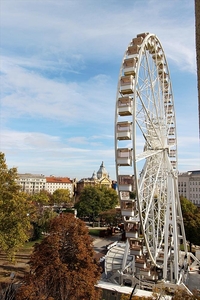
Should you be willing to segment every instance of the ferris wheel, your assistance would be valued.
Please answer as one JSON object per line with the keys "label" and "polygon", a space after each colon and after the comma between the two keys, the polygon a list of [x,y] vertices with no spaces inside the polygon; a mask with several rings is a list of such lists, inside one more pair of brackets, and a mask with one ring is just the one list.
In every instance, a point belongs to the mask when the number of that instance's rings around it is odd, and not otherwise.
{"label": "ferris wheel", "polygon": [[[119,75],[116,100],[115,121],[115,151],[116,171],[121,210],[123,218],[127,243],[121,267],[127,274],[126,261],[133,261],[130,272],[143,278],[157,281],[159,279],[173,283],[182,282],[184,260],[187,255],[187,247],[178,192],[177,165],[177,143],[175,113],[173,96],[168,65],[162,45],[155,34],[143,33],[132,39],[125,52],[122,62]],[[185,255],[181,255],[179,244],[183,245]]]}

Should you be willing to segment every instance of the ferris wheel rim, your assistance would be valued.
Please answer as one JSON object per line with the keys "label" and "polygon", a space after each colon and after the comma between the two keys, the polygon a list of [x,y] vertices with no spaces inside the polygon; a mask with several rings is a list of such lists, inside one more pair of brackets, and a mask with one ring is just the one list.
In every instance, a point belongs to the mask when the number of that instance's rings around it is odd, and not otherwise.
{"label": "ferris wheel rim", "polygon": [[[149,141],[146,135],[147,146],[148,149],[138,154],[136,150],[136,132],[134,126],[136,126],[136,115],[137,111],[135,105],[137,97],[141,97],[141,103],[142,101],[142,92],[139,93],[137,90],[137,84],[139,76],[140,65],[145,52],[149,40],[153,39],[156,44],[156,48],[159,45],[162,53],[165,66],[165,70],[167,70],[168,90],[168,95],[173,108],[174,106],[174,102],[173,95],[169,70],[164,50],[159,40],[156,35],[152,34],[147,34],[144,38],[142,43],[140,46],[140,50],[137,56],[137,68],[134,79],[135,81],[134,90],[131,96],[134,103],[133,114],[133,137],[132,141],[133,163],[133,172],[135,179],[137,197],[137,201],[140,203],[138,191],[139,189],[138,183],[139,179],[139,173],[138,162],[144,160],[149,163],[151,160],[158,161],[160,157],[165,157],[165,168],[167,168],[169,172],[176,176],[177,160],[177,151],[176,128],[175,112],[172,107],[172,115],[169,121],[170,126],[166,125],[166,128],[168,128],[167,135],[169,135],[169,129],[173,129],[174,132],[173,135],[175,137],[173,146],[173,150],[175,154],[175,158],[174,161],[176,164],[175,168],[173,167],[169,158],[172,146],[168,145],[167,139],[163,144],[163,139],[161,135],[157,131],[157,127],[156,123],[152,121],[148,114],[148,110],[146,110],[146,115],[148,120],[149,124],[148,125],[152,132],[154,131],[154,141]],[[149,255],[153,264],[159,268],[163,268],[163,264],[158,264],[156,260],[156,253],[153,253],[151,249],[148,245],[147,231],[144,226],[146,226],[147,218],[144,220],[142,216],[142,209],[139,204],[138,207],[142,230],[145,241]],[[122,63],[119,74],[116,101],[115,124],[117,124],[118,116],[118,111],[117,102],[119,98],[120,83],[120,79],[123,74],[123,63]],[[120,175],[119,171],[119,167],[117,164],[117,151],[119,150],[118,146],[117,135],[117,129],[115,125],[115,149],[116,165],[116,169],[117,179]],[[155,252],[161,250],[161,239],[157,243]],[[122,62],[124,62],[126,58],[129,46],[131,46],[132,41],[125,52]],[[159,228],[160,232],[156,232],[158,241],[159,235],[164,235]],[[162,127],[162,124],[159,119],[157,119],[159,126],[159,131]],[[150,205],[149,210],[153,202],[153,197],[147,203]],[[158,144],[155,141],[157,136],[159,140]],[[151,86],[153,87],[154,82],[151,79]],[[161,82],[161,78],[158,78],[157,82]],[[145,132],[141,130],[141,131],[145,138]],[[159,177],[159,173],[155,174],[153,175]],[[161,100],[164,102],[164,95]],[[162,71],[162,76],[166,74]],[[154,55],[151,52],[150,56]],[[162,185],[161,180],[159,185]],[[156,71],[158,67],[156,64]],[[145,88],[145,81],[143,85]],[[141,122],[141,129],[143,125]],[[164,89],[161,91],[164,93]],[[155,83],[157,81],[154,79]],[[126,93],[124,97],[121,98],[126,97]],[[168,109],[168,104],[166,106]],[[164,188],[162,192],[164,193]],[[145,225],[142,223],[145,222]]]}

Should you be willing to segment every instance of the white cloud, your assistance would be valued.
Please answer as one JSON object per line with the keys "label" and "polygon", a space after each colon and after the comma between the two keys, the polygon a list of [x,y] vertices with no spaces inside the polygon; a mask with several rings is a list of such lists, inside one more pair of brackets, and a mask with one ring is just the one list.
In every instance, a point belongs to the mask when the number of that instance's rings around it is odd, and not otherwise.
{"label": "white cloud", "polygon": [[[52,79],[45,78],[32,71],[28,71],[10,62],[5,61],[2,70],[2,89],[4,92],[4,96],[1,105],[5,110],[2,114],[6,113],[9,118],[26,115],[33,117],[42,117],[50,119],[55,119],[60,120],[67,124],[70,122],[74,123],[78,122],[79,123],[88,120],[95,122],[102,122],[102,116],[112,112],[111,110],[115,103],[114,96],[111,105],[108,105],[108,100],[111,96],[110,90],[112,90],[108,77],[104,75],[99,75],[83,83],[71,82],[70,81],[66,83],[58,82]],[[107,110],[106,111],[104,105],[106,105]],[[15,110],[15,114],[11,113]]]}
{"label": "white cloud", "polygon": [[[14,29],[12,37],[18,46],[23,49],[26,55],[39,56],[45,60],[48,58],[54,58],[54,60],[64,59],[68,63],[73,54],[78,55],[84,55],[86,59],[98,57],[98,60],[111,60],[122,55],[129,42],[137,33],[144,32],[148,32],[155,33],[162,41],[168,57],[177,63],[180,68],[184,67],[194,71],[194,15],[191,15],[191,11],[194,12],[194,4],[185,0],[163,2],[157,1],[146,1],[145,3],[140,1],[127,1],[125,6],[123,3],[112,1],[107,2],[83,1],[58,1],[49,1],[41,2],[30,1],[27,3],[24,1],[14,2],[10,0],[2,4],[2,24],[3,32],[8,33],[4,38],[7,42],[11,37],[10,28]],[[183,16],[183,12],[187,18]]]}

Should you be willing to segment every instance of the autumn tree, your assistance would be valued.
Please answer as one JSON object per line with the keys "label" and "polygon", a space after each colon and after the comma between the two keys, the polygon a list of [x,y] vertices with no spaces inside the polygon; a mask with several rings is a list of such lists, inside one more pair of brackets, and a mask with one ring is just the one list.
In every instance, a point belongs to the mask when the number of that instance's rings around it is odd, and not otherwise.
{"label": "autumn tree", "polygon": [[94,259],[94,252],[91,238],[89,235],[88,230],[83,221],[76,218],[71,214],[64,214],[53,219],[50,226],[49,234],[40,244],[36,244],[32,255],[30,259],[30,273],[25,279],[24,283],[18,291],[17,299],[24,300],[37,300],[41,299],[70,300],[95,300],[99,299],[99,291],[94,287],[100,277],[100,269]]}
{"label": "autumn tree", "polygon": [[93,220],[102,212],[111,209],[115,208],[118,203],[118,196],[115,190],[111,188],[94,186],[86,186],[81,192],[79,200],[79,202],[75,204],[75,208],[77,209],[77,215],[80,217],[88,216],[89,218]]}
{"label": "autumn tree", "polygon": [[180,199],[183,217],[184,224],[186,236],[186,238],[190,243],[190,252],[192,244],[199,245],[200,245],[200,213],[197,207],[192,202],[181,196]]}
{"label": "autumn tree", "polygon": [[31,205],[27,199],[27,195],[21,191],[20,186],[16,184],[17,174],[17,168],[8,168],[6,162],[4,153],[0,152],[0,250],[5,252],[9,258],[13,258],[15,254],[24,243],[29,237],[30,222],[29,213],[31,209]]}
{"label": "autumn tree", "polygon": [[53,203],[54,203],[58,205],[67,204],[71,202],[72,200],[70,196],[70,192],[69,189],[58,189],[54,191],[52,198]]}

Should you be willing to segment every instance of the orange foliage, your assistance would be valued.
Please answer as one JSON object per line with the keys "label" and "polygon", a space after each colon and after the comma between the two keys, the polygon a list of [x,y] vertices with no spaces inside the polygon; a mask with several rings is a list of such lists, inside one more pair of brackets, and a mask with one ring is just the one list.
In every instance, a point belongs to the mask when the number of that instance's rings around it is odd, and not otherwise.
{"label": "orange foliage", "polygon": [[65,214],[52,220],[50,227],[50,233],[40,244],[36,244],[35,248],[30,260],[30,267],[31,273],[25,278],[25,282],[18,291],[17,296],[17,300],[37,300],[41,299],[58,300],[87,300],[95,300],[99,299],[99,292],[94,286],[100,277],[100,268],[94,259],[94,252],[91,238],[88,233],[88,230],[83,221],[77,219],[71,214]]}

